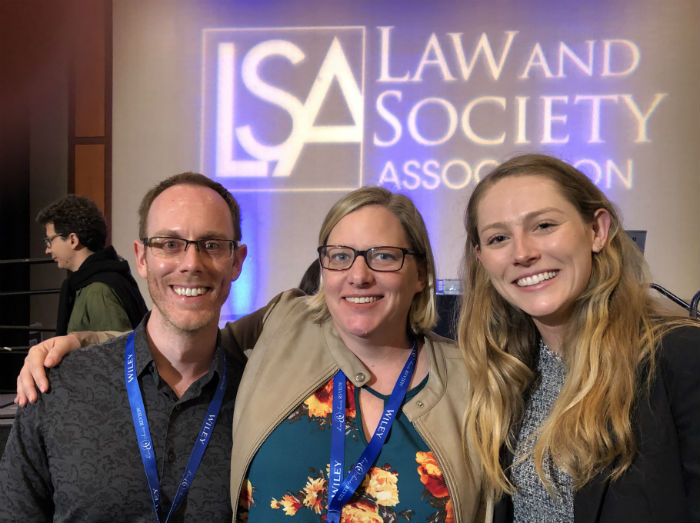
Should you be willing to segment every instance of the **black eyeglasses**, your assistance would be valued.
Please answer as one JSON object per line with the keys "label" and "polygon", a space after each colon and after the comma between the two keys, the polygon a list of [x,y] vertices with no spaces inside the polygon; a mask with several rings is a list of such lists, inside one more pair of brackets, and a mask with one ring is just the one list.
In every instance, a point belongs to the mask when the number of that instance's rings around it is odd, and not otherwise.
{"label": "black eyeglasses", "polygon": [[141,239],[142,243],[151,249],[155,255],[165,258],[175,258],[184,255],[190,244],[194,245],[199,253],[204,253],[213,258],[221,258],[230,256],[237,246],[237,241],[233,240],[213,239],[189,240],[181,238],[171,237],[151,237]]}
{"label": "black eyeglasses", "polygon": [[340,271],[349,269],[353,264],[358,256],[362,256],[370,269],[379,272],[390,272],[399,271],[403,266],[406,255],[423,256],[420,253],[411,251],[405,248],[389,246],[380,246],[374,247],[364,250],[357,250],[351,247],[339,245],[327,245],[318,247],[319,259],[322,267],[326,269]]}
{"label": "black eyeglasses", "polygon": [[49,237],[44,237],[43,242],[46,248],[50,248],[52,245],[53,240],[58,237],[64,237],[64,235],[62,234],[55,234]]}

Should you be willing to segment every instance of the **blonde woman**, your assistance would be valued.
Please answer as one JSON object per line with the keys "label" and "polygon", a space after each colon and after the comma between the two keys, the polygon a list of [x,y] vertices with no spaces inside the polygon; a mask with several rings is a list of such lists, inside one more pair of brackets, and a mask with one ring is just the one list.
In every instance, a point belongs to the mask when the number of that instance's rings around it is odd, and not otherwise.
{"label": "blonde woman", "polygon": [[470,199],[465,218],[467,234],[464,301],[459,324],[459,342],[469,373],[465,434],[477,442],[477,453],[484,469],[484,489],[496,498],[495,521],[696,521],[700,520],[700,328],[689,320],[663,316],[649,300],[649,273],[643,256],[624,231],[613,205],[587,177],[565,162],[543,155],[524,155],[503,163],[479,183]]}

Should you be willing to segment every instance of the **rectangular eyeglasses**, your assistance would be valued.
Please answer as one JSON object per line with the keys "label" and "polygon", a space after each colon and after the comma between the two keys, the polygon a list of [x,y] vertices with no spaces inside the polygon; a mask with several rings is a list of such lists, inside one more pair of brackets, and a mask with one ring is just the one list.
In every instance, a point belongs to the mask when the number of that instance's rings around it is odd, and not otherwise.
{"label": "rectangular eyeglasses", "polygon": [[420,256],[420,253],[414,252],[402,247],[384,246],[373,247],[365,250],[357,250],[351,247],[339,245],[326,245],[318,247],[319,259],[322,267],[326,269],[340,271],[349,269],[353,264],[358,256],[362,256],[370,269],[379,272],[390,272],[399,271],[403,266],[406,255]]}
{"label": "rectangular eyeglasses", "polygon": [[184,255],[190,245],[193,244],[199,253],[203,253],[213,258],[222,258],[230,256],[237,246],[238,242],[234,240],[212,239],[190,240],[174,237],[151,237],[141,239],[142,243],[146,246],[150,248],[155,255],[165,258],[175,258]]}

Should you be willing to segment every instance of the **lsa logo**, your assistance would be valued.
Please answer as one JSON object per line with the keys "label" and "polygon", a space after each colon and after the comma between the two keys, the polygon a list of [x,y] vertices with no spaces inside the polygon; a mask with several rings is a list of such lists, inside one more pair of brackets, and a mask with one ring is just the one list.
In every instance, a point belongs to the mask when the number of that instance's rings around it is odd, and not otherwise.
{"label": "lsa logo", "polygon": [[227,187],[241,191],[312,190],[349,190],[362,185],[361,173],[364,107],[365,31],[363,27],[298,27],[300,28],[206,29],[203,33],[203,66],[202,143],[201,158],[203,172],[224,182]]}

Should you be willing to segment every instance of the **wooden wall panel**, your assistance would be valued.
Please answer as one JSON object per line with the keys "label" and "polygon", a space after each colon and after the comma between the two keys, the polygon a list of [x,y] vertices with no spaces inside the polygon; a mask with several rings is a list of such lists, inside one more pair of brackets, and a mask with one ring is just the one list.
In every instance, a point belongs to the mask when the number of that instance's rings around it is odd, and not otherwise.
{"label": "wooden wall panel", "polygon": [[105,171],[105,146],[102,144],[76,144],[75,149],[75,193],[82,195],[87,196],[97,203],[98,207],[105,213],[104,200],[105,202],[106,188],[105,179],[103,175]]}
{"label": "wooden wall panel", "polygon": [[73,0],[71,4],[74,11],[75,26],[72,35],[72,60],[70,76],[69,127],[69,192],[86,196],[94,200],[103,212],[111,230],[111,161],[112,47],[112,0]]}
{"label": "wooden wall panel", "polygon": [[76,20],[74,47],[74,71],[75,101],[74,108],[76,137],[106,137],[105,120],[106,98],[105,73],[107,68],[106,59],[106,38],[107,28],[105,22],[105,2],[98,1],[87,4],[81,1],[81,8]]}

